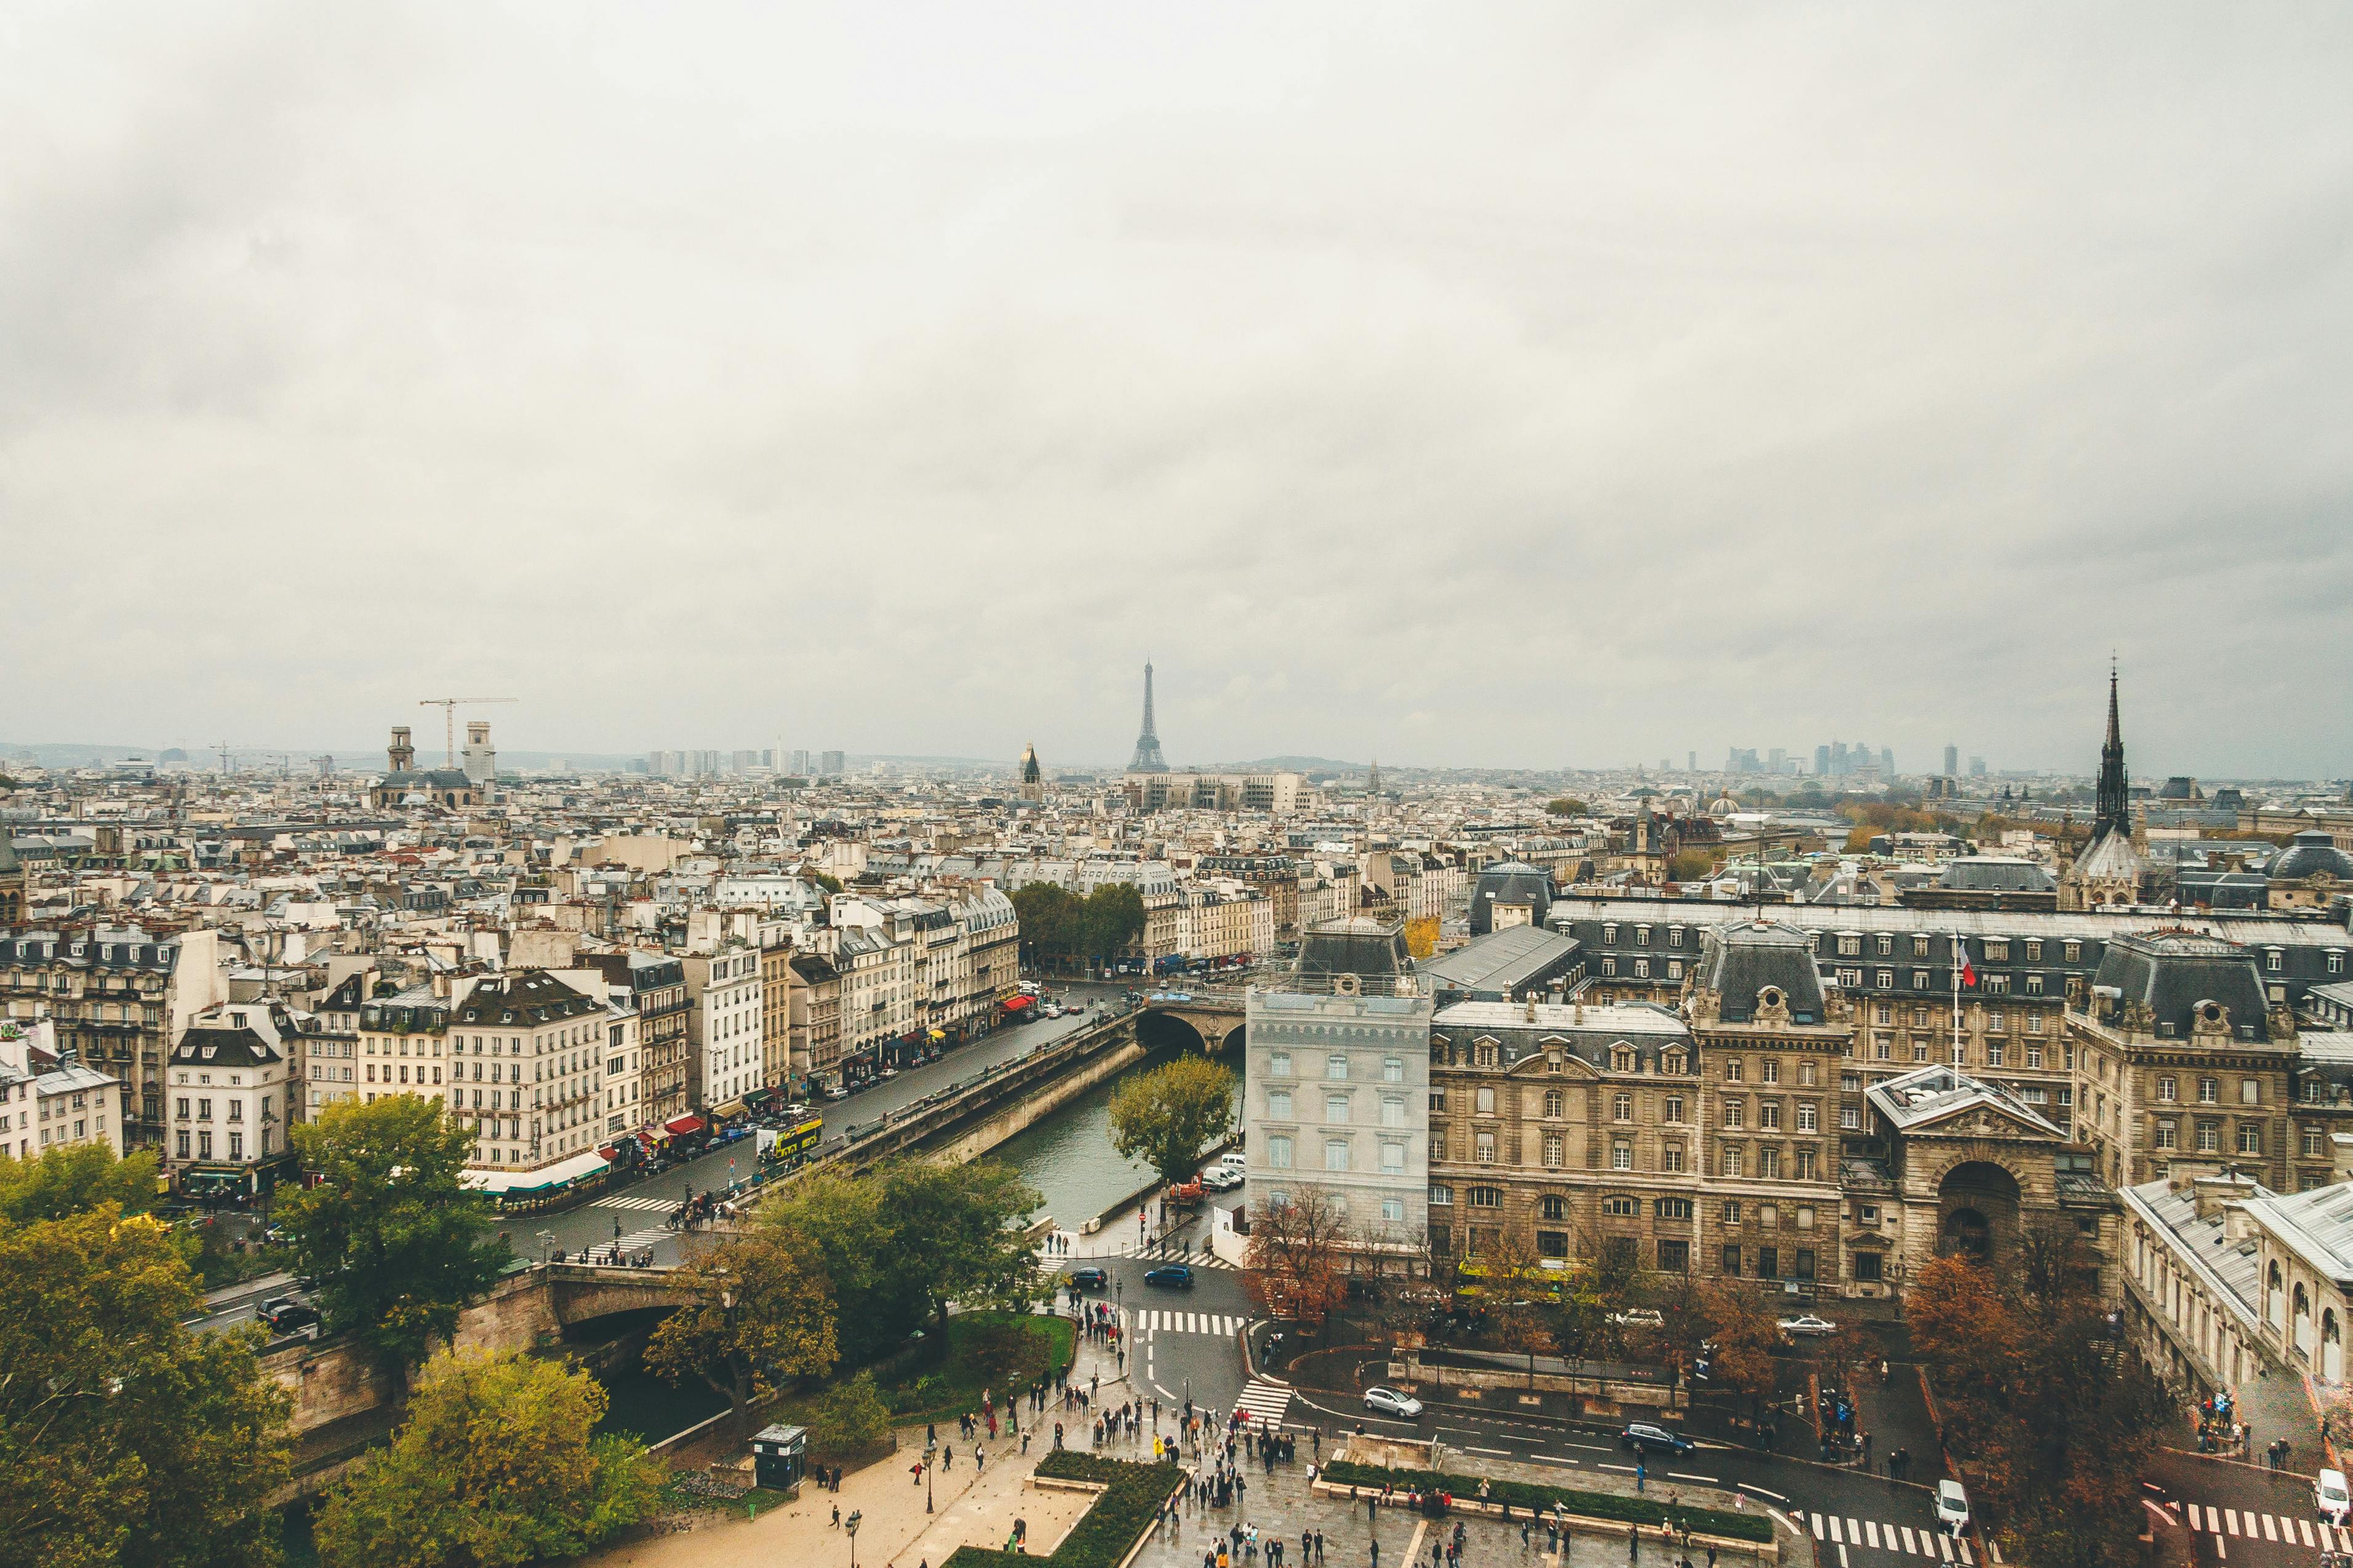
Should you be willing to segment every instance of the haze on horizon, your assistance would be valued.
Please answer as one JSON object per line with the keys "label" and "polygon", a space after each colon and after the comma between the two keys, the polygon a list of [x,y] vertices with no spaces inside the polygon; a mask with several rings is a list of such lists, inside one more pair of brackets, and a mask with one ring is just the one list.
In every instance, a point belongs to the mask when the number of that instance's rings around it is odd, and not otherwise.
{"label": "haze on horizon", "polygon": [[48,4],[0,18],[0,514],[9,554],[6,740],[374,746],[398,722],[438,755],[438,694],[516,695],[489,717],[502,751],[762,746],[1118,763],[1133,740],[1147,657],[1172,763],[1296,753],[1459,766],[1595,767],[1848,739],[1927,769],[1948,740],[2002,766],[2092,767],[2115,650],[2134,774],[2343,775],[2353,681],[2336,652],[2353,595],[2353,14],[2334,6],[1755,7],[1683,16],[1574,6],[223,7]]}

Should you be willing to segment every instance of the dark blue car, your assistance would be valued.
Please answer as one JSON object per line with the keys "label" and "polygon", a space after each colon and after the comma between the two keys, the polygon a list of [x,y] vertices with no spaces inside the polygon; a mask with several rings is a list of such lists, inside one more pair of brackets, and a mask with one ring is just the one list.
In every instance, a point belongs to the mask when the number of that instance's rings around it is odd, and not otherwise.
{"label": "dark blue car", "polygon": [[1179,1264],[1158,1267],[1146,1272],[1144,1278],[1145,1285],[1190,1289],[1195,1282],[1193,1271],[1188,1266]]}

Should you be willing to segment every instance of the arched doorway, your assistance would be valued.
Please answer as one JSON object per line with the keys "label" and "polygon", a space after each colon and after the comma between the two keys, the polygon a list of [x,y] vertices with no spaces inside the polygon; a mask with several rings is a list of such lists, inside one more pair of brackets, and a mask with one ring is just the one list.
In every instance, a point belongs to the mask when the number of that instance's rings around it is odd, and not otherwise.
{"label": "arched doorway", "polygon": [[2343,1354],[2339,1321],[2332,1307],[2322,1311],[2320,1334],[2321,1347],[2320,1374],[2325,1381],[2337,1383],[2343,1381]]}
{"label": "arched doorway", "polygon": [[2299,1281],[2293,1286],[2291,1308],[2294,1321],[2293,1330],[2295,1348],[2309,1359],[2313,1347],[2313,1325],[2309,1298],[2303,1283]]}
{"label": "arched doorway", "polygon": [[2263,1311],[2264,1321],[2275,1328],[2284,1328],[2284,1301],[2282,1269],[2275,1259],[2270,1263],[2264,1277]]}
{"label": "arched doorway", "polygon": [[2021,1188],[2015,1177],[2004,1167],[1987,1161],[1968,1161],[1957,1165],[1940,1182],[1936,1247],[1939,1256],[1966,1258],[1995,1267],[2007,1255],[2018,1234]]}

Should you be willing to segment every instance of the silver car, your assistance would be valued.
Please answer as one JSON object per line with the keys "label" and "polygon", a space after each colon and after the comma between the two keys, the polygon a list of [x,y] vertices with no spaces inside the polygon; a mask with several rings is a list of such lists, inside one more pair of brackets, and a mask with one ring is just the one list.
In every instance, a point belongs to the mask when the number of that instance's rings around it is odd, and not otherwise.
{"label": "silver car", "polygon": [[1408,1419],[1418,1418],[1423,1412],[1423,1405],[1419,1400],[1401,1392],[1381,1386],[1373,1386],[1364,1393],[1364,1405],[1369,1410]]}

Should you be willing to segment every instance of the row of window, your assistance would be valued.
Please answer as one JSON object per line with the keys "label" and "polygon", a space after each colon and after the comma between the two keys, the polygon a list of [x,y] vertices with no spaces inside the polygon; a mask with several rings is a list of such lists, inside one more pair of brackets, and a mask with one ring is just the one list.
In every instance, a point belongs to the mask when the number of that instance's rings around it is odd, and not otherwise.
{"label": "row of window", "polygon": [[[2220,1152],[2223,1146],[2223,1131],[2220,1121],[2199,1120],[2193,1126],[2194,1149],[2200,1153]],[[2235,1149],[2240,1154],[2259,1155],[2263,1152],[2263,1129],[2259,1123],[2241,1123],[2236,1130]],[[2153,1143],[2158,1150],[2174,1150],[2180,1147],[2179,1121],[2167,1117],[2154,1120]],[[2322,1152],[2314,1129],[2306,1130],[2305,1154],[2316,1155]]]}
{"label": "row of window", "polygon": [[[1353,1140],[1344,1138],[1324,1138],[1323,1170],[1331,1173],[1345,1173],[1355,1169]],[[1383,1139],[1377,1141],[1377,1168],[1386,1174],[1403,1173],[1408,1163],[1408,1146],[1403,1141]],[[1266,1142],[1268,1164],[1276,1170],[1293,1169],[1296,1156],[1294,1138],[1291,1134],[1269,1134]]]}
{"label": "row of window", "polygon": [[[1349,1123],[1352,1119],[1353,1096],[1346,1091],[1327,1091],[1323,1099],[1324,1122],[1337,1125]],[[1265,1090],[1267,1116],[1277,1121],[1290,1120],[1293,1114],[1293,1092],[1290,1089],[1277,1087]],[[1379,1111],[1380,1125],[1403,1128],[1407,1123],[1407,1101],[1403,1097],[1386,1095],[1380,1098]]]}
{"label": "row of window", "polygon": [[[1324,1058],[1323,1077],[1328,1081],[1345,1081],[1351,1077],[1351,1059],[1346,1054],[1332,1053]],[[1277,1078],[1294,1078],[1293,1054],[1286,1050],[1273,1050],[1267,1057],[1268,1076]],[[1381,1069],[1381,1082],[1402,1083],[1405,1079],[1405,1062],[1402,1057],[1392,1056],[1384,1058]]]}

